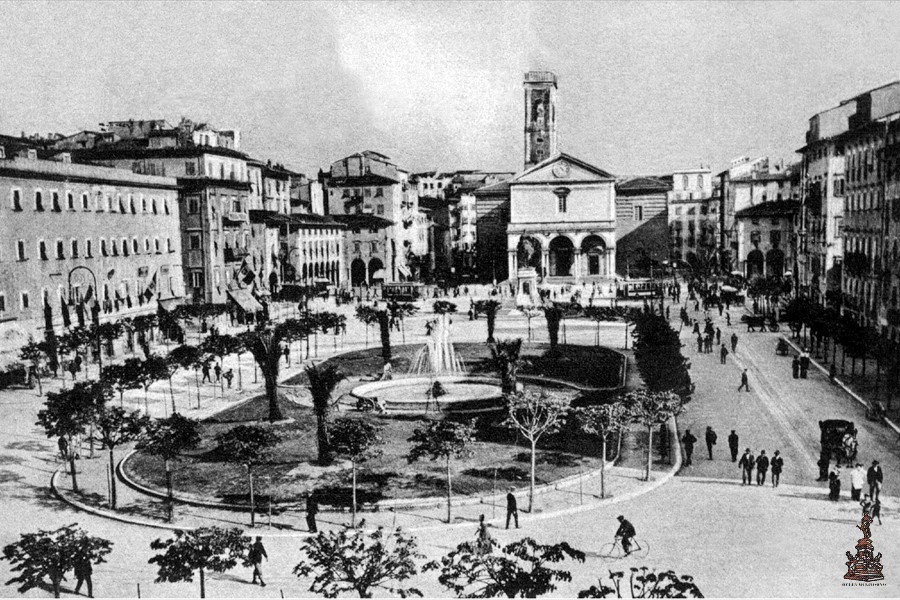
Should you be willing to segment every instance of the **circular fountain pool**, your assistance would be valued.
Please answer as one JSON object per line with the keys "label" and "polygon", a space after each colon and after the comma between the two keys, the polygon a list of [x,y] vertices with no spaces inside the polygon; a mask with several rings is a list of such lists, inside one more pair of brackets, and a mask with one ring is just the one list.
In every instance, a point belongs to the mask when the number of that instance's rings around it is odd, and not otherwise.
{"label": "circular fountain pool", "polygon": [[[387,413],[401,415],[434,413],[439,414],[474,414],[502,410],[504,406],[503,397],[498,380],[484,377],[473,377],[461,374],[435,377],[408,377],[362,384],[351,391],[351,395],[358,399],[371,402],[372,406]],[[431,393],[436,381],[440,383],[445,393],[435,398]]]}

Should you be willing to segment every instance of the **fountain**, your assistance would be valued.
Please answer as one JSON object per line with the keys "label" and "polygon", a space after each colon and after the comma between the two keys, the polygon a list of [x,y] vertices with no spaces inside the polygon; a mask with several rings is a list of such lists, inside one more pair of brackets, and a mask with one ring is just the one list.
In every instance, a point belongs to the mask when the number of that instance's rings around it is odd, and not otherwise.
{"label": "fountain", "polygon": [[351,395],[380,411],[390,414],[406,415],[425,414],[472,414],[497,411],[503,408],[503,398],[498,379],[468,375],[461,357],[456,352],[450,338],[449,315],[438,315],[426,344],[416,352],[406,375],[400,378],[366,383],[352,389]]}

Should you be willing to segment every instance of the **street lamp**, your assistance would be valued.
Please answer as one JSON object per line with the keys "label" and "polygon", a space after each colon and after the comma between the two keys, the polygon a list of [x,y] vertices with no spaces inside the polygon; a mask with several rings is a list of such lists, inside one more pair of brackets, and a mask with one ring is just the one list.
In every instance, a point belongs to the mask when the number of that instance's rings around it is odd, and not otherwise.
{"label": "street lamp", "polygon": [[98,365],[99,373],[102,373],[102,349],[100,341],[99,322],[99,309],[98,305],[99,299],[99,290],[96,276],[92,270],[88,267],[83,265],[78,265],[71,269],[68,275],[69,291],[69,298],[72,299],[74,290],[73,281],[80,284],[83,277],[82,272],[86,272],[91,276],[93,283],[93,289],[96,297],[94,306],[98,309],[92,312],[92,316],[95,321],[94,325],[97,349]]}

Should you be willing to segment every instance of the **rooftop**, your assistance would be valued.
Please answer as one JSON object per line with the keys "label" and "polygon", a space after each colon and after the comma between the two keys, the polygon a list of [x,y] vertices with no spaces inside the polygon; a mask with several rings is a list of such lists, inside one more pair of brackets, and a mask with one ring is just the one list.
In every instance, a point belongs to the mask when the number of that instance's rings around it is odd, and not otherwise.
{"label": "rooftop", "polygon": [[364,214],[353,214],[351,215],[335,215],[334,219],[338,222],[343,224],[350,228],[357,229],[370,229],[375,228],[380,229],[389,227],[395,224],[392,221],[372,215]]}
{"label": "rooftop", "polygon": [[787,217],[792,216],[800,209],[800,202],[793,200],[785,200],[781,201],[767,202],[752,206],[737,212],[734,217],[738,218],[780,217]]}

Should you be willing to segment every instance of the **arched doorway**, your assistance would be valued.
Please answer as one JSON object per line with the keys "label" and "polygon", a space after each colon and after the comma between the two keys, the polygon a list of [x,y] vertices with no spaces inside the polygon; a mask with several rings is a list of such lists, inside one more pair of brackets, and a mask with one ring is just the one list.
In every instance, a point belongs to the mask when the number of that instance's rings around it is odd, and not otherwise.
{"label": "arched doorway", "polygon": [[764,268],[764,258],[763,254],[760,250],[756,249],[748,253],[746,261],[746,276],[749,280],[754,277],[759,277],[763,276]]}
{"label": "arched doorway", "polygon": [[606,258],[605,256],[607,248],[605,242],[600,236],[590,235],[585,238],[581,245],[581,249],[587,263],[587,275],[592,276],[606,276]]}
{"label": "arched doorway", "polygon": [[777,248],[773,248],[766,253],[766,271],[769,276],[779,277],[783,276],[785,269],[784,261],[785,257],[784,252]]}
{"label": "arched doorway", "polygon": [[376,284],[383,283],[385,278],[383,262],[377,258],[372,258],[369,263],[370,284]]}
{"label": "arched doorway", "polygon": [[551,241],[549,245],[549,275],[565,277],[573,275],[574,250],[574,246],[572,242],[568,237],[562,236],[558,236]]}
{"label": "arched doorway", "polygon": [[[366,283],[367,279],[366,265],[363,260],[357,258],[352,261],[351,266],[351,286],[356,287]],[[304,272],[306,268],[304,265]]]}

